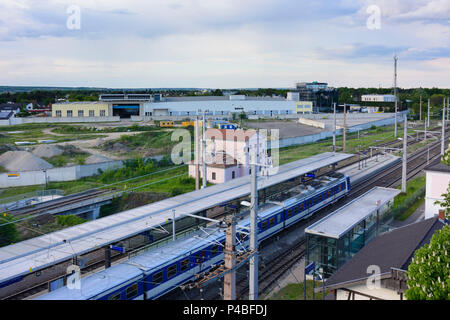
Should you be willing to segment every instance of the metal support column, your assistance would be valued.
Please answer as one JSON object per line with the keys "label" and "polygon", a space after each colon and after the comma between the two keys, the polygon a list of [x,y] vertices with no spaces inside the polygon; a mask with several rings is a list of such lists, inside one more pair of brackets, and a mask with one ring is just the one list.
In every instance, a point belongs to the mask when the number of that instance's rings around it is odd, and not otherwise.
{"label": "metal support column", "polygon": [[403,152],[402,171],[402,192],[406,193],[406,189],[407,171],[407,117],[405,113],[404,118],[404,127],[403,146]]}
{"label": "metal support column", "polygon": [[395,108],[395,138],[397,138],[397,117],[398,107],[397,88],[397,62],[398,58],[395,54],[394,59],[394,90]]}
{"label": "metal support column", "polygon": [[441,156],[443,156],[445,152],[445,128],[446,124],[445,115],[446,108],[445,103],[445,99],[444,97],[443,104],[443,108],[442,121],[442,125],[441,142]]}
{"label": "metal support column", "polygon": [[236,273],[235,269],[236,263],[236,254],[235,250],[236,242],[236,220],[234,214],[227,222],[228,225],[226,231],[226,238],[224,256],[225,268],[230,271],[224,276],[224,300],[236,300]]}
{"label": "metal support column", "polygon": [[105,250],[105,269],[109,268],[110,266],[111,268],[111,250],[109,245],[104,248]]}
{"label": "metal support column", "polygon": [[334,117],[333,135],[333,151],[335,154],[336,150],[336,103],[333,103]]}
{"label": "metal support column", "polygon": [[250,267],[249,284],[249,300],[258,300],[258,241],[257,218],[258,203],[257,180],[257,173],[256,158],[255,156],[253,162],[251,165],[251,211],[250,216],[251,220],[250,227],[250,250],[256,253],[250,258],[249,269]]}
{"label": "metal support column", "polygon": [[195,186],[196,190],[200,190],[200,180],[199,163],[200,157],[199,150],[200,152],[199,143],[199,126],[198,115],[196,116],[195,125],[194,138],[195,142],[194,145],[195,151],[194,149],[195,156],[194,154],[195,164]]}
{"label": "metal support column", "polygon": [[344,120],[343,137],[343,151],[345,154],[346,150],[346,128],[347,130],[346,121],[346,105],[344,102]]}
{"label": "metal support column", "polygon": [[205,109],[203,112],[203,121],[202,125],[203,131],[202,143],[203,153],[203,171],[202,188],[206,188],[207,184],[207,176],[206,157],[206,128]]}

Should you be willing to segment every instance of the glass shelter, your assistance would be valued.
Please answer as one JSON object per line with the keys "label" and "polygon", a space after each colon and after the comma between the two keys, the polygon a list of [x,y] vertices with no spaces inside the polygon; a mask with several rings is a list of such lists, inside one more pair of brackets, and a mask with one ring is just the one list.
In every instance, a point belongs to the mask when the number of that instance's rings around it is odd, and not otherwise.
{"label": "glass shelter", "polygon": [[361,249],[380,233],[385,231],[387,221],[390,217],[390,208],[396,195],[400,194],[400,190],[396,189],[379,187],[374,188],[337,210],[306,228],[305,231],[307,244],[306,261],[306,265],[315,262],[315,270],[323,268],[324,277],[328,278],[343,265]]}

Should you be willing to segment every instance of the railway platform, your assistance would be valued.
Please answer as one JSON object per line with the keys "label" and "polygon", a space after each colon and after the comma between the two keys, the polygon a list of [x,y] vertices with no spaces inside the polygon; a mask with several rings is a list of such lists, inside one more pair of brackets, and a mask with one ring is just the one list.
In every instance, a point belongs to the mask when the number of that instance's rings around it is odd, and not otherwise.
{"label": "railway platform", "polygon": [[359,184],[363,181],[367,180],[390,167],[395,165],[402,161],[402,158],[386,153],[384,154],[380,154],[369,157],[362,160],[339,170],[338,172],[342,173],[349,176],[352,186],[355,186]]}

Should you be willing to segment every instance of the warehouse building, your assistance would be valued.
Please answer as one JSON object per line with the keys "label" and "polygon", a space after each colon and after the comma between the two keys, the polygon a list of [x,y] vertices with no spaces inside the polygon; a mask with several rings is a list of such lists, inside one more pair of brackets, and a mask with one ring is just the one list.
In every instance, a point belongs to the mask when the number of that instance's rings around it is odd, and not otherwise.
{"label": "warehouse building", "polygon": [[80,102],[58,103],[52,105],[52,117],[107,117],[111,116],[110,105],[107,103],[99,102],[93,101],[95,102]]}
{"label": "warehouse building", "polygon": [[250,97],[242,95],[231,95],[227,96],[209,96],[187,97],[168,97],[159,102],[144,102],[144,116],[151,117],[190,116],[200,115],[199,110],[208,110],[208,115],[225,116],[230,116],[234,113],[239,113],[244,112],[250,115],[272,116],[283,115],[293,115],[297,113],[296,108],[296,101],[288,100],[283,98],[261,97]]}

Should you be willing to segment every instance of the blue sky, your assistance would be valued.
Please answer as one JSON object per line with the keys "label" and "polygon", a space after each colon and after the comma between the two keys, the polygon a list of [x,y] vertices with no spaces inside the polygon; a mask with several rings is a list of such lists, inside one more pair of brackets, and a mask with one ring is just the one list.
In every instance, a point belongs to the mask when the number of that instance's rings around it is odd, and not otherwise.
{"label": "blue sky", "polygon": [[[0,8],[0,85],[98,86],[103,87],[209,87],[213,88],[258,87],[290,87],[299,81],[326,81],[332,86],[373,87],[389,87],[393,85],[393,55],[398,54],[398,82],[400,87],[450,87],[450,0],[314,1],[290,0],[47,0],[1,0]],[[80,9],[81,29],[69,30],[66,23],[69,18],[68,8],[74,5]],[[380,13],[380,29],[368,29],[367,24],[373,11],[366,11],[370,6],[378,8]]]}

